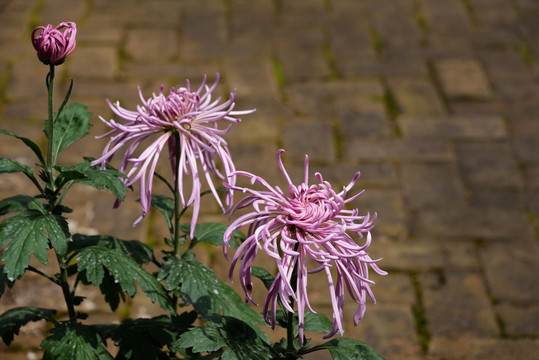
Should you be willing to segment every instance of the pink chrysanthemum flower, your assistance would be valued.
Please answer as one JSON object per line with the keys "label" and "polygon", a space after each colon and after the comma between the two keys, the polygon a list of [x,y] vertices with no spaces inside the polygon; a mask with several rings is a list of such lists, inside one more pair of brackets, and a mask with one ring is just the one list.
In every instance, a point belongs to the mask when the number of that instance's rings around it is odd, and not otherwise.
{"label": "pink chrysanthemum flower", "polygon": [[[241,216],[230,225],[224,236],[225,255],[230,238],[235,230],[248,225],[247,238],[236,251],[232,260],[229,274],[231,281],[236,263],[240,261],[240,282],[246,294],[246,301],[256,303],[252,296],[251,266],[260,248],[276,261],[278,272],[267,294],[263,311],[267,323],[274,327],[276,322],[276,308],[278,298],[288,312],[294,312],[292,300],[296,302],[299,324],[299,338],[303,342],[304,309],[315,312],[309,303],[307,292],[308,273],[324,272],[327,278],[333,313],[333,329],[326,337],[332,337],[337,331],[342,335],[343,307],[345,287],[358,306],[353,320],[356,326],[363,317],[366,307],[366,294],[375,302],[370,286],[374,281],[369,280],[368,271],[370,266],[377,273],[385,275],[365,251],[371,243],[371,231],[376,217],[358,215],[358,209],[346,210],[344,205],[362,195],[363,191],[346,199],[348,192],[358,180],[360,173],[356,173],[352,181],[337,194],[328,182],[324,181],[321,174],[315,173],[318,184],[308,185],[308,157],[305,158],[303,183],[297,185],[293,184],[282,163],[281,155],[284,150],[280,150],[277,155],[278,165],[289,186],[287,195],[278,187],[272,187],[263,179],[250,173],[238,171],[234,174],[249,178],[252,184],[259,182],[266,190],[261,191],[229,184],[230,189],[249,194],[234,206],[231,212],[251,206],[253,211]],[[367,237],[364,245],[358,245],[348,233],[355,233],[361,238]]]}
{"label": "pink chrysanthemum flower", "polygon": [[[119,170],[126,174],[125,185],[130,186],[139,181],[140,187],[140,199],[142,214],[135,222],[134,227],[147,215],[151,205],[151,195],[153,179],[157,163],[164,146],[168,144],[168,155],[178,188],[182,207],[194,205],[191,224],[191,236],[193,236],[200,208],[201,184],[201,177],[204,177],[219,205],[225,210],[213,183],[211,175],[215,175],[219,178],[235,182],[235,167],[228,149],[227,143],[221,136],[227,134],[232,124],[223,129],[218,129],[218,122],[222,120],[238,124],[241,120],[235,116],[251,113],[255,110],[234,111],[234,99],[236,92],[232,92],[228,101],[220,103],[221,97],[212,101],[212,93],[218,84],[219,74],[211,87],[206,85],[206,75],[197,91],[192,92],[188,79],[185,87],[172,88],[168,95],[163,94],[163,85],[158,93],[145,100],[139,86],[139,96],[142,103],[135,111],[126,110],[120,106],[119,102],[114,103],[107,101],[114,114],[128,122],[122,124],[100,118],[112,130],[98,138],[111,137],[101,156],[91,164],[99,164],[103,167],[118,153],[124,151]],[[193,183],[191,193],[187,199],[184,195],[184,175],[191,175]],[[135,154],[140,144],[145,140],[154,136],[158,137],[139,154]],[[226,198],[227,209],[232,205],[233,191],[228,191]],[[179,160],[176,156],[176,133],[179,140],[180,151]],[[218,169],[218,161],[224,174]],[[119,199],[114,205],[119,207]]]}
{"label": "pink chrysanthemum flower", "polygon": [[75,49],[77,28],[75,22],[63,22],[54,28],[49,24],[45,26],[37,26],[32,32],[31,37],[33,45],[41,62],[42,62],[46,65],[58,65],[64,62],[66,56],[70,54]]}

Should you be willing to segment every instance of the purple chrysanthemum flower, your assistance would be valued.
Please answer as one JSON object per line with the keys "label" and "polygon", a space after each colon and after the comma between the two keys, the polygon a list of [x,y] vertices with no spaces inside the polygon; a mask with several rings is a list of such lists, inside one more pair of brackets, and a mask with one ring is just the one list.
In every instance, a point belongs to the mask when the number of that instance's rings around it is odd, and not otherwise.
{"label": "purple chrysanthemum flower", "polygon": [[[299,338],[303,342],[304,309],[315,312],[309,303],[307,292],[307,282],[308,274],[324,271],[327,278],[333,311],[333,329],[326,337],[331,337],[338,331],[342,336],[343,306],[345,288],[358,306],[353,320],[356,326],[363,317],[366,307],[366,294],[375,302],[370,286],[374,282],[369,279],[368,272],[369,266],[377,273],[385,275],[365,251],[371,243],[371,233],[376,216],[358,215],[358,209],[346,210],[344,205],[362,195],[363,191],[346,199],[348,192],[358,180],[360,173],[356,173],[352,181],[337,194],[328,182],[324,181],[321,174],[315,173],[318,184],[308,185],[308,157],[305,158],[303,183],[297,185],[293,184],[282,163],[281,155],[284,150],[280,150],[277,155],[278,165],[289,186],[289,193],[285,194],[279,187],[272,187],[263,179],[250,173],[238,171],[234,175],[241,175],[250,179],[252,184],[257,182],[267,189],[261,191],[229,184],[228,188],[249,194],[234,206],[231,212],[251,206],[253,211],[241,216],[231,224],[224,236],[225,256],[229,241],[234,231],[248,225],[247,237],[237,250],[232,260],[229,274],[231,281],[236,263],[240,261],[240,282],[246,294],[246,300],[257,304],[252,297],[251,265],[260,248],[276,261],[278,272],[267,294],[263,311],[267,323],[274,327],[276,322],[276,308],[278,297],[288,312],[294,312],[292,300],[296,302],[299,321]],[[356,233],[360,238],[367,237],[364,245],[358,245],[348,233]]]}
{"label": "purple chrysanthemum flower", "polygon": [[31,37],[33,45],[41,62],[42,62],[46,65],[58,65],[62,63],[67,55],[69,55],[75,49],[77,28],[75,22],[63,22],[54,28],[49,24],[45,26],[37,26],[32,32]]}
{"label": "purple chrysanthemum flower", "polygon": [[[139,96],[142,103],[135,111],[126,110],[120,106],[119,102],[113,103],[107,100],[110,107],[117,116],[128,122],[123,124],[118,123],[114,120],[107,121],[99,117],[112,130],[98,138],[111,137],[100,158],[91,163],[104,167],[116,153],[124,151],[119,171],[126,174],[125,185],[130,186],[137,182],[140,182],[140,200],[143,214],[134,222],[135,227],[147,214],[151,205],[151,195],[153,179],[157,163],[164,146],[168,144],[168,155],[178,188],[182,207],[194,205],[191,224],[191,236],[193,236],[200,208],[201,184],[201,177],[204,177],[219,205],[225,210],[212,181],[212,174],[235,183],[235,168],[225,140],[221,136],[230,131],[231,123],[224,129],[218,129],[218,121],[223,120],[238,124],[241,120],[235,116],[251,113],[255,110],[233,111],[236,91],[232,92],[228,101],[220,103],[221,97],[213,100],[211,96],[219,81],[218,73],[212,87],[206,85],[206,75],[197,91],[191,91],[190,84],[187,79],[186,87],[172,88],[168,95],[164,94],[162,85],[159,93],[145,100],[139,86]],[[184,195],[184,175],[191,174],[193,185],[188,200]],[[141,142],[155,135],[156,139],[137,156],[135,153]],[[227,191],[226,204],[228,208],[232,205],[233,191]],[[180,152],[178,160],[176,156],[176,138],[179,139]],[[218,169],[217,161],[222,166],[223,175]],[[119,207],[119,199],[114,205]]]}

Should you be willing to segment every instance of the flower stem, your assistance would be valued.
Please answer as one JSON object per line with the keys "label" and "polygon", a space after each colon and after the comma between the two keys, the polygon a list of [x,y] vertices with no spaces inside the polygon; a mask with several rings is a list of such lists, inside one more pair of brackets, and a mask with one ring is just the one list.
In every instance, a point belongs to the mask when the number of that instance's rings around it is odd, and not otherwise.
{"label": "flower stem", "polygon": [[174,245],[174,253],[177,257],[179,253],[180,239],[180,220],[181,216],[180,207],[179,185],[178,184],[180,152],[181,152],[180,145],[180,134],[177,132],[174,133],[175,147],[175,164],[174,187],[174,235],[173,243]]}
{"label": "flower stem", "polygon": [[54,191],[54,166],[55,166],[53,158],[54,130],[54,112],[53,108],[54,94],[54,86],[55,66],[51,64],[49,73],[47,78],[48,98],[48,119],[47,136],[48,140],[47,149],[47,159],[46,170],[48,174],[51,190]]}
{"label": "flower stem", "polygon": [[56,254],[57,258],[60,268],[60,274],[59,281],[64,297],[67,307],[68,311],[69,319],[72,324],[75,324],[77,321],[72,295],[70,291],[68,280],[67,268],[67,264],[63,260],[58,254]]}

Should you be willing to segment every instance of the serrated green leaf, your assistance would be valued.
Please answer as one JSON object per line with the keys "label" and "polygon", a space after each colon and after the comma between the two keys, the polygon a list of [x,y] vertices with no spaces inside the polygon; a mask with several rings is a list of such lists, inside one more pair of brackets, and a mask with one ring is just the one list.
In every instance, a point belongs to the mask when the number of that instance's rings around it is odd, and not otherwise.
{"label": "serrated green leaf", "polygon": [[166,316],[160,316],[149,319],[129,319],[124,321],[113,329],[108,334],[119,348],[118,354],[117,358],[123,359],[140,360],[156,360],[163,359],[165,355],[164,349],[166,345],[168,348],[177,338],[181,334],[187,331],[196,318],[196,313],[191,312],[170,318]]}
{"label": "serrated green leaf", "polygon": [[174,206],[174,201],[172,198],[162,195],[156,194],[152,194],[151,199],[151,206],[158,210],[163,216],[165,220],[170,233],[173,233],[173,228]]}
{"label": "serrated green leaf", "polygon": [[86,279],[94,285],[99,287],[105,274],[105,267],[119,285],[129,296],[133,297],[136,292],[136,286],[135,282],[136,280],[142,290],[152,301],[156,301],[166,310],[175,314],[175,308],[160,282],[143,268],[132,258],[124,254],[100,245],[84,248],[80,253],[77,266],[79,272],[85,272]]}
{"label": "serrated green leaf", "polygon": [[42,214],[41,212],[33,210],[27,210],[3,221],[0,225],[0,247],[7,243],[4,249],[2,259],[5,263],[4,270],[10,280],[12,280],[23,274],[29,263],[31,255],[35,256],[37,260],[44,264],[48,264],[48,258],[49,240],[59,255],[64,255],[67,249],[67,244],[70,237],[66,221],[59,215]]}
{"label": "serrated green leaf", "polygon": [[25,174],[30,177],[31,176],[32,178],[34,172],[32,168],[17,161],[12,159],[6,158],[0,158],[0,173],[12,173],[21,172]]}
{"label": "serrated green leaf", "polygon": [[52,316],[55,312],[55,310],[35,307],[16,307],[6,311],[0,315],[0,335],[6,345],[10,345],[14,338],[14,336],[18,334],[21,327],[32,321],[38,321],[44,319],[49,321],[53,321]]}
{"label": "serrated green leaf", "polygon": [[113,236],[105,235],[96,235],[74,234],[72,240],[69,244],[68,251],[73,252],[77,252],[87,247],[99,245],[122,253],[129,256],[139,264],[147,264],[153,260],[153,248],[137,240],[125,240],[119,239]]}
{"label": "serrated green leaf", "polygon": [[189,331],[183,334],[172,346],[172,348],[192,348],[192,351],[197,353],[206,352],[220,352],[223,348],[222,355],[218,358],[226,360],[268,360],[274,358],[274,355],[267,343],[262,339],[258,335],[251,326],[242,321],[235,318],[224,316],[216,316],[211,318],[207,326],[193,328]]}
{"label": "serrated green leaf", "polygon": [[44,158],[40,149],[38,145],[36,144],[31,140],[27,138],[19,136],[12,132],[5,130],[1,130],[0,128],[0,134],[3,134],[14,137],[20,140],[35,153],[39,160],[41,164],[44,164],[45,162]]}
{"label": "serrated green leaf", "polygon": [[80,324],[61,323],[49,331],[50,335],[41,342],[41,347],[45,349],[43,356],[43,360],[112,360],[113,358],[103,346],[103,341],[99,335],[93,327]]}
{"label": "serrated green leaf", "polygon": [[193,259],[180,259],[174,258],[167,261],[158,274],[158,279],[161,280],[165,279],[165,285],[169,289],[173,289],[180,285],[181,295],[186,305],[192,304],[201,317],[208,316],[219,313],[239,319],[251,325],[254,330],[262,337],[269,342],[266,336],[256,325],[264,323],[262,317],[250,308],[233,289],[217,278],[213,270]]}
{"label": "serrated green leaf", "polygon": [[[65,149],[72,144],[86,135],[87,135],[91,126],[90,121],[92,113],[87,112],[87,106],[77,103],[72,103],[69,105],[64,107],[61,113],[56,118],[54,124],[53,153],[53,158],[57,159],[59,154]],[[45,128],[47,128],[48,119],[45,122]]]}
{"label": "serrated green leaf", "polygon": [[220,333],[220,328],[211,325],[204,327],[196,327],[183,334],[180,338],[178,342],[175,343],[173,349],[179,347],[192,348],[192,351],[197,353],[206,352],[213,352],[220,349],[226,345],[226,341]]}
{"label": "serrated green leaf", "polygon": [[121,200],[125,200],[125,193],[127,189],[122,179],[125,175],[109,166],[105,169],[100,169],[99,166],[91,166],[91,158],[86,158],[83,162],[70,167],[57,166],[56,168],[59,172],[57,181],[59,185],[69,181],[85,184],[100,190],[105,189],[111,192],[116,197]]}
{"label": "serrated green leaf", "polygon": [[0,215],[4,215],[13,212],[19,212],[25,210],[35,210],[43,214],[46,214],[46,210],[44,206],[40,201],[33,197],[24,195],[18,195],[11,197],[7,198],[0,201]]}
{"label": "serrated green leaf", "polygon": [[346,338],[337,338],[316,347],[318,349],[328,349],[334,360],[347,360],[351,359],[360,360],[383,360],[385,359],[372,348],[363,342],[354,339]]}

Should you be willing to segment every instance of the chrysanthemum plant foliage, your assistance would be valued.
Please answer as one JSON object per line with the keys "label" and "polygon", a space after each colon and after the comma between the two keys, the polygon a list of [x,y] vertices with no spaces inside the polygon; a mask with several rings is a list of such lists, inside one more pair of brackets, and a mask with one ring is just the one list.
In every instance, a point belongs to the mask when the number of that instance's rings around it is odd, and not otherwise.
{"label": "chrysanthemum plant foliage", "polygon": [[[306,157],[304,182],[295,186],[285,170],[278,152],[278,166],[290,186],[287,193],[250,173],[236,170],[224,138],[232,124],[241,122],[237,116],[254,112],[234,110],[235,90],[226,101],[211,98],[219,77],[210,87],[204,79],[198,90],[192,90],[189,83],[168,93],[160,92],[147,99],[139,92],[141,105],[131,111],[109,101],[112,112],[122,121],[101,119],[111,130],[101,138],[110,138],[100,158],[84,158],[79,164],[67,166],[57,163],[61,153],[88,134],[92,115],[84,105],[69,102],[73,81],[58,109],[53,105],[55,70],[75,48],[77,27],[73,22],[65,22],[54,28],[50,25],[36,28],[32,34],[32,41],[40,61],[47,66],[46,89],[48,96],[48,116],[44,123],[46,153],[33,140],[2,129],[0,135],[16,138],[34,154],[34,167],[9,158],[0,158],[0,173],[22,173],[35,190],[35,195],[14,195],[0,201],[0,250],[0,297],[22,277],[31,272],[45,278],[63,294],[65,304],[55,309],[27,306],[15,307],[0,314],[0,334],[4,343],[10,345],[23,326],[34,321],[46,320],[48,330],[41,343],[44,359],[253,359],[296,359],[315,351],[328,351],[336,359],[382,359],[373,349],[358,340],[340,337],[312,347],[304,331],[342,335],[344,288],[359,306],[353,321],[359,322],[365,310],[366,294],[373,298],[367,273],[370,268],[383,275],[366,253],[375,216],[360,216],[356,210],[345,210],[344,205],[362,194],[347,197],[359,174],[339,194],[317,173],[318,184],[308,185],[308,161]],[[134,223],[142,222],[152,206],[162,215],[171,236],[165,239],[160,255],[143,241],[121,239],[108,235],[91,235],[71,233],[68,226],[71,209],[64,205],[72,185],[77,183],[113,193],[118,207],[124,199],[127,189],[136,183],[140,189],[141,216]],[[80,294],[80,284],[98,287],[113,313],[128,297],[145,296],[159,304],[166,314],[150,318],[129,318],[117,323],[96,324],[80,309],[85,300]],[[245,291],[245,300],[216,275],[212,269],[196,259],[193,249],[200,244],[224,249],[228,258],[228,247],[237,248],[231,263],[230,279],[236,264],[240,263],[240,283]],[[326,273],[333,310],[333,321],[314,310],[307,297],[307,275],[314,272]],[[253,211],[239,217],[229,226],[224,223],[198,223],[202,195],[212,195],[226,213],[253,206]],[[250,306],[253,279],[269,291],[261,313]],[[251,264],[259,251],[278,267],[275,275]],[[172,171],[169,177],[156,173],[156,164],[165,146]],[[266,324],[286,329],[287,337],[273,344],[265,333],[272,330]],[[236,186],[236,176],[244,176],[261,185],[264,191]],[[153,180],[165,182],[170,194],[152,194]],[[117,153],[123,153],[118,171],[108,164]],[[54,257],[56,266],[36,267],[30,260],[32,256],[46,266]],[[347,232],[366,238],[365,245],[357,245]],[[233,194],[237,191],[247,193],[246,197],[234,204]],[[150,137],[154,141],[145,148],[137,148]],[[192,209],[190,220],[182,219],[188,207]],[[184,175],[191,176],[191,189],[185,185]],[[308,268],[307,259],[317,264],[315,269]],[[239,230],[245,225],[249,229],[246,236]],[[158,268],[149,273],[147,264]]]}

